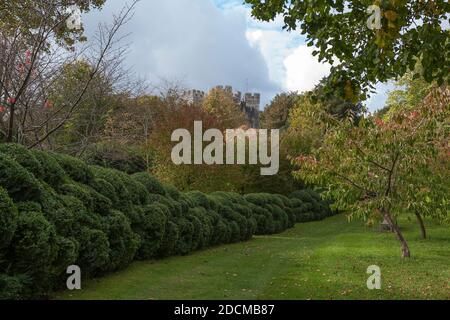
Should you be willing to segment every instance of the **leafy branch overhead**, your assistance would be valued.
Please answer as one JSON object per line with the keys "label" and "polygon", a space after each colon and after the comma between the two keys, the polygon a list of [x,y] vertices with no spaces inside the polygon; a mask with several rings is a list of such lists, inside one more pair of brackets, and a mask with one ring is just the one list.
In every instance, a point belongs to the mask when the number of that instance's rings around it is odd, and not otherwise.
{"label": "leafy branch overhead", "polygon": [[[365,98],[375,83],[401,77],[409,70],[419,70],[415,76],[422,76],[428,82],[436,81],[439,85],[449,82],[450,58],[450,32],[448,28],[448,19],[450,11],[450,4],[447,0],[424,1],[389,0],[335,1],[320,0],[312,1],[284,0],[245,0],[252,8],[252,14],[255,18],[265,21],[271,21],[281,14],[284,19],[284,28],[288,31],[300,30],[301,34],[306,35],[308,46],[314,46],[318,49],[314,53],[320,61],[328,62],[333,65],[326,87],[328,92],[338,93],[352,101]],[[370,15],[367,10],[370,5],[376,5],[380,8],[381,24],[379,29],[368,29],[367,22]]]}
{"label": "leafy branch overhead", "polygon": [[3,1],[0,5],[0,28],[4,31],[8,30],[12,33],[19,32],[25,36],[31,37],[36,30],[46,29],[52,32],[59,44],[70,46],[74,45],[78,41],[83,41],[87,39],[83,36],[84,28],[76,29],[67,28],[66,20],[71,14],[70,9],[74,7],[78,8],[81,13],[88,12],[94,9],[100,9],[107,0],[60,0],[56,1],[30,0]]}

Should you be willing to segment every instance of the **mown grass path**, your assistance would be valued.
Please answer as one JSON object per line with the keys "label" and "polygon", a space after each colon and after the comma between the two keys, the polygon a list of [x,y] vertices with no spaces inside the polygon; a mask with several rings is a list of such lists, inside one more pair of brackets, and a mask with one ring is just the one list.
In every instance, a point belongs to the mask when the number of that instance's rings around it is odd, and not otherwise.
{"label": "mown grass path", "polygon": [[[401,259],[399,245],[393,234],[380,232],[366,227],[358,221],[348,223],[344,216],[340,215],[318,222],[299,224],[284,233],[271,236],[257,236],[249,242],[216,247],[186,256],[154,261],[135,262],[125,270],[102,278],[83,282],[83,289],[75,292],[62,292],[56,295],[56,299],[450,299],[450,228],[428,223],[429,240],[421,240],[416,222],[407,220],[400,222],[411,249],[412,259]],[[368,290],[366,284],[368,276],[365,271],[369,265],[379,265],[382,275],[382,290]]]}

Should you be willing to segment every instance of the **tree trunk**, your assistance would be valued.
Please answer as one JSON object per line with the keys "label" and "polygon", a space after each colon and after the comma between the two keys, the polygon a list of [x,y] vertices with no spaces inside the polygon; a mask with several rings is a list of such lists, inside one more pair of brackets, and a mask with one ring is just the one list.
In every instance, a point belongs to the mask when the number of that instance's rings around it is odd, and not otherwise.
{"label": "tree trunk", "polygon": [[387,210],[383,210],[384,217],[388,222],[390,225],[393,231],[396,235],[401,244],[402,248],[402,257],[405,258],[409,258],[410,256],[410,251],[408,245],[401,232],[397,224],[393,221],[392,217],[388,211]]}
{"label": "tree trunk", "polygon": [[415,214],[419,223],[422,239],[426,239],[426,231],[425,227],[424,222],[421,215],[419,214],[421,213],[416,212]]}

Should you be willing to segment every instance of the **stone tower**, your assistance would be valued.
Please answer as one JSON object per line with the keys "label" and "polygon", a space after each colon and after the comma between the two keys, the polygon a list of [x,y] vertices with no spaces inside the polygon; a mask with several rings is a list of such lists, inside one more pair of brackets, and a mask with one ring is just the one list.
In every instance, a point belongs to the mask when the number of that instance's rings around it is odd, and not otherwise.
{"label": "stone tower", "polygon": [[247,120],[252,128],[259,128],[259,121],[260,99],[260,94],[258,93],[245,93],[244,98],[244,99],[241,104],[243,110],[246,115]]}
{"label": "stone tower", "polygon": [[203,100],[205,96],[205,92],[198,90],[192,89],[194,90],[189,90],[184,92],[183,95],[183,99],[188,103],[193,104],[197,104],[202,103]]}
{"label": "stone tower", "polygon": [[[260,93],[245,93],[244,95],[239,91],[233,92],[233,87],[228,85],[226,86],[219,85],[214,88],[221,90],[230,95],[235,103],[240,107],[241,111],[245,114],[248,124],[253,128],[259,128],[259,121],[260,99],[261,98]],[[202,103],[205,97],[205,92],[198,90],[193,89],[183,92],[183,99],[188,103]]]}

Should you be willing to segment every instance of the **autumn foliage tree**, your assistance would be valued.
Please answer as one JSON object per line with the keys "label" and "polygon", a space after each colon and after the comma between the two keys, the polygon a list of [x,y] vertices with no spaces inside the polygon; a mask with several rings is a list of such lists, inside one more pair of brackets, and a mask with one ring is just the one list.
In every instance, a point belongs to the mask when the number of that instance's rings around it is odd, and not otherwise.
{"label": "autumn foliage tree", "polygon": [[450,116],[450,98],[447,88],[436,88],[430,96],[430,100],[410,110],[400,110],[392,114],[389,120],[372,117],[362,118],[356,127],[352,119],[340,121],[324,112],[316,109],[309,112],[310,118],[323,123],[324,133],[323,141],[318,148],[312,148],[294,159],[301,168],[294,174],[309,183],[321,186],[325,189],[324,195],[334,200],[336,207],[347,212],[350,217],[360,217],[373,221],[380,217],[385,219],[401,243],[403,257],[410,257],[410,249],[396,221],[396,217],[409,211],[419,211],[444,221],[448,215],[450,188],[448,170],[450,149],[448,144]]}
{"label": "autumn foliage tree", "polygon": [[222,129],[227,129],[236,128],[246,123],[245,116],[241,110],[239,105],[234,101],[231,93],[221,88],[212,88],[208,93],[204,99],[202,105],[204,110],[209,113],[214,115],[221,119]]}
{"label": "autumn foliage tree", "polygon": [[232,124],[235,118],[231,115],[224,119],[218,115],[208,111],[203,107],[197,104],[184,103],[174,104],[168,103],[160,112],[158,116],[158,120],[150,134],[149,145],[154,151],[155,157],[155,163],[152,169],[152,173],[162,181],[185,191],[198,190],[206,192],[219,191],[227,191],[240,192],[240,186],[246,182],[246,177],[243,171],[243,166],[237,165],[208,165],[204,164],[192,165],[187,164],[175,165],[171,158],[172,148],[178,143],[171,141],[172,133],[177,129],[187,129],[191,134],[191,138],[194,139],[194,121],[202,121],[203,132],[211,128],[222,130],[229,128],[228,125]]}
{"label": "autumn foliage tree", "polygon": [[[102,71],[105,62],[113,54],[120,39],[117,35],[118,30],[129,21],[136,1],[127,6],[115,17],[110,25],[100,25],[91,46],[81,44],[86,40],[83,28],[74,27],[67,23],[72,14],[71,7],[76,6],[82,14],[103,6],[104,0],[79,0],[75,1],[1,1],[0,7],[0,139],[10,142],[17,142],[32,147],[49,147],[48,138],[64,126],[81,104],[96,75]],[[90,70],[78,85],[76,93],[67,98],[62,102],[56,103],[50,99],[52,85],[66,76],[65,66],[84,60],[89,64]]]}

